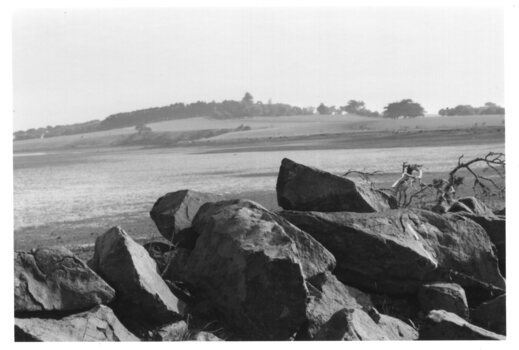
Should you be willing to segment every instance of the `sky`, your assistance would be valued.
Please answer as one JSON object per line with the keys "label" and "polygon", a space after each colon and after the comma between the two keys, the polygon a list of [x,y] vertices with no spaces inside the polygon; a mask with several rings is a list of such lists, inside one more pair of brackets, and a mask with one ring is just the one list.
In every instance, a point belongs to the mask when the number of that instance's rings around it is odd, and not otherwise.
{"label": "sky", "polygon": [[422,104],[428,113],[436,113],[441,108],[464,104],[480,106],[489,101],[504,105],[504,42],[503,13],[500,8],[482,7],[472,8],[450,7],[362,7],[324,8],[248,8],[90,9],[42,9],[18,10],[13,16],[13,76],[14,130],[103,119],[110,114],[181,102],[239,100],[247,90],[258,100],[288,103],[304,107],[320,104],[343,106],[351,99],[363,100],[369,109],[381,111],[388,103],[410,98]]}

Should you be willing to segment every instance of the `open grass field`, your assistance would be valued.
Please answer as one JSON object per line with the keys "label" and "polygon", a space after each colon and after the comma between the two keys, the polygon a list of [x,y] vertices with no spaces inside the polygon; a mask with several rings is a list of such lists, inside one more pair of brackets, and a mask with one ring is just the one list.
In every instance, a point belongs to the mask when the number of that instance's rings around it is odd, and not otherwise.
{"label": "open grass field", "polygon": [[[305,117],[246,118],[235,120],[214,120],[198,118],[149,125],[156,132],[183,132],[214,129],[232,129],[244,124],[252,130],[226,133],[212,138],[184,142],[173,147],[110,147],[115,138],[136,133],[133,128],[39,140],[14,142],[14,220],[15,249],[28,249],[41,245],[64,245],[84,255],[89,255],[96,236],[115,225],[120,225],[138,240],[160,237],[148,214],[155,200],[166,193],[186,188],[223,194],[229,198],[247,198],[255,200],[271,209],[278,209],[274,191],[279,164],[284,157],[341,175],[348,170],[383,171],[374,180],[380,187],[388,187],[399,175],[402,161],[424,163],[425,181],[442,176],[455,165],[459,155],[463,154],[468,158],[485,154],[490,151],[504,152],[504,118],[500,116],[425,118],[410,120],[384,120],[346,116],[303,116]],[[498,207],[504,205],[501,199],[491,205]],[[471,192],[468,186],[462,194]]]}

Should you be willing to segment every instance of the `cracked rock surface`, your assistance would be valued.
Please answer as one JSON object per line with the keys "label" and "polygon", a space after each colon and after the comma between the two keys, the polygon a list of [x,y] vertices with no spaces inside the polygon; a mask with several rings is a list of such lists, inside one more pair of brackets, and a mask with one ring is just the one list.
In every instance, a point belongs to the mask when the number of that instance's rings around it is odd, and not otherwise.
{"label": "cracked rock surface", "polygon": [[70,251],[62,247],[55,248],[42,248],[27,252],[16,252],[14,260],[14,282],[15,312],[65,311],[84,310],[99,304],[107,304],[114,298],[115,292],[105,281]]}
{"label": "cracked rock surface", "polygon": [[99,305],[86,312],[76,314],[60,319],[20,318],[15,318],[15,337],[16,341],[139,341],[139,339],[127,330],[116,317],[111,309],[103,305]]}

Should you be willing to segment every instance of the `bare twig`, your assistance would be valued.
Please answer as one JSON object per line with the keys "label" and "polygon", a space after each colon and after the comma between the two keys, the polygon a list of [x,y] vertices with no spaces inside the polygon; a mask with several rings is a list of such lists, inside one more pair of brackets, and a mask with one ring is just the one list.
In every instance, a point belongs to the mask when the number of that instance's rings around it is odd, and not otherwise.
{"label": "bare twig", "polygon": [[500,186],[492,179],[483,175],[476,173],[472,167],[477,163],[482,163],[492,170],[501,178],[504,178],[505,158],[504,153],[498,152],[489,152],[483,157],[477,157],[466,162],[462,162],[463,156],[462,154],[458,159],[458,163],[456,167],[450,171],[449,176],[448,183],[453,186],[456,186],[456,174],[463,169],[466,169],[474,178],[472,189],[476,195],[478,188],[485,194],[491,193],[493,190],[497,190],[500,194],[504,193],[504,187]]}
{"label": "bare twig", "polygon": [[424,198],[427,194],[426,191],[433,192],[433,188],[434,188],[432,184],[426,185],[424,184],[419,190],[411,194],[408,198],[407,202],[403,203],[402,207],[407,207],[412,203],[413,199],[417,198],[420,199]]}
{"label": "bare twig", "polygon": [[378,174],[382,174],[382,172],[380,171],[368,172],[364,171],[348,170],[347,172],[342,175],[343,176],[347,176],[351,174],[357,174],[367,181],[369,181],[370,177]]}

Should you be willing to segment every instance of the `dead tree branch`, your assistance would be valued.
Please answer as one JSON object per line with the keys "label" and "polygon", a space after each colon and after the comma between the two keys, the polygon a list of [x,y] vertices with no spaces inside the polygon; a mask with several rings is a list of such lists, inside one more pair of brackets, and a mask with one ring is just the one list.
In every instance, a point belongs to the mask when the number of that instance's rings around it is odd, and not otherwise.
{"label": "dead tree branch", "polygon": [[505,157],[504,153],[498,152],[490,152],[483,157],[478,157],[465,162],[462,161],[464,156],[462,154],[458,159],[457,166],[452,170],[449,173],[448,183],[453,186],[457,187],[456,174],[463,169],[465,169],[473,176],[474,180],[472,188],[475,194],[477,193],[478,189],[482,191],[483,194],[489,194],[496,190],[497,190],[499,194],[504,194],[504,186],[500,186],[492,179],[474,171],[474,166],[477,164],[484,164],[502,179],[504,179],[505,163]]}
{"label": "dead tree branch", "polygon": [[342,175],[342,176],[346,176],[354,174],[360,175],[359,176],[366,181],[371,182],[371,177],[375,175],[381,174],[384,172],[378,171],[369,172],[365,171],[349,170],[347,172]]}

